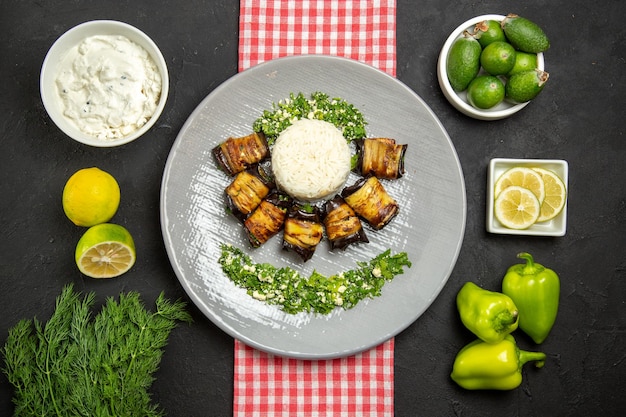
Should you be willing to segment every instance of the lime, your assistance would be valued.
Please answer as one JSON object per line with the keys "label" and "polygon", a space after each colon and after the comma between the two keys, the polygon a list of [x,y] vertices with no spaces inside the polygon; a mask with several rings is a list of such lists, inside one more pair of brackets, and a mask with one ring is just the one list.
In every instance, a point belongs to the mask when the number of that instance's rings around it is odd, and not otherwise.
{"label": "lime", "polygon": [[521,103],[530,101],[536,97],[543,89],[549,77],[549,73],[538,69],[520,72],[511,76],[506,84],[505,93],[506,97],[513,101]]}
{"label": "lime", "polygon": [[501,23],[502,28],[508,41],[517,49],[526,52],[537,53],[546,51],[549,47],[550,43],[544,31],[535,23],[527,19],[514,14],[510,14],[505,17]]}
{"label": "lime", "polygon": [[120,200],[120,188],[115,178],[108,173],[95,167],[78,170],[69,178],[64,187],[62,198],[63,209],[66,215],[75,225],[87,227],[106,222],[110,220],[115,214],[118,208]]}
{"label": "lime", "polygon": [[517,73],[537,69],[537,55],[533,53],[527,53],[519,51],[516,51],[515,59],[515,63],[513,68],[506,74],[508,78]]}
{"label": "lime", "polygon": [[511,186],[517,186],[525,188],[534,193],[540,204],[545,199],[545,186],[541,174],[531,168],[525,167],[513,167],[504,172],[496,181],[494,189],[494,194],[496,197],[507,188]]}
{"label": "lime", "polygon": [[510,186],[503,190],[498,196],[495,201],[494,208],[494,213],[497,220],[503,225],[508,228],[515,229],[526,229],[535,224],[540,214],[540,203],[533,192],[526,188],[518,186]]}
{"label": "lime", "polygon": [[472,80],[476,77],[480,69],[480,61],[481,47],[479,43],[469,32],[465,31],[462,37],[457,39],[452,45],[448,53],[446,65],[446,71],[450,84],[455,91],[464,91]]}
{"label": "lime", "polygon": [[561,178],[554,172],[543,168],[536,167],[532,169],[539,173],[542,177],[545,187],[545,197],[541,205],[541,212],[537,222],[544,222],[552,219],[559,215],[564,208],[567,196],[566,186]]}
{"label": "lime", "polygon": [[503,75],[508,73],[513,67],[515,63],[515,50],[512,45],[506,42],[497,41],[489,44],[483,49],[480,58],[480,63],[485,71],[492,75]]}
{"label": "lime", "polygon": [[496,41],[500,41],[505,42],[506,38],[502,29],[500,22],[493,20],[485,20],[476,24],[474,28],[474,37],[479,41],[480,45],[484,48],[491,43]]}
{"label": "lime", "polygon": [[93,278],[109,278],[116,277],[126,272],[134,265],[136,258],[135,247],[133,239],[129,232],[123,227],[119,225],[108,223],[103,223],[89,228],[83,235],[78,242],[75,253],[75,260],[79,270],[84,274]]}
{"label": "lime", "polygon": [[482,75],[475,78],[469,85],[467,93],[468,102],[474,107],[480,109],[488,109],[493,107],[500,103],[505,98],[505,86],[497,77],[488,75]]}

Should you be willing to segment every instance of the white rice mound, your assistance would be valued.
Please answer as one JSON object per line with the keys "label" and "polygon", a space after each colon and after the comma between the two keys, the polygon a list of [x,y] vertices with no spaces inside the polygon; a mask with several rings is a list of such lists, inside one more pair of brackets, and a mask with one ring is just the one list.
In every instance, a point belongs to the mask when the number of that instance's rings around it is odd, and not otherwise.
{"label": "white rice mound", "polygon": [[350,173],[351,153],[350,148],[341,131],[331,123],[319,120],[300,119],[280,133],[274,144],[271,155],[271,161],[274,178],[279,189],[300,201],[313,202],[333,197],[344,185]]}

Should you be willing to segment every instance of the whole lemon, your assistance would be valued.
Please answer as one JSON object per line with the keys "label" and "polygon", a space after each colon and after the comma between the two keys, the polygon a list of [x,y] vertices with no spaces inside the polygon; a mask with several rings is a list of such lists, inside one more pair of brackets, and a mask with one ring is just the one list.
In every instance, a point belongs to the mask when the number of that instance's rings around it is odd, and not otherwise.
{"label": "whole lemon", "polygon": [[65,214],[75,225],[87,227],[107,222],[116,214],[120,201],[120,189],[118,183],[112,175],[96,167],[80,169],[70,177],[64,186],[62,201]]}

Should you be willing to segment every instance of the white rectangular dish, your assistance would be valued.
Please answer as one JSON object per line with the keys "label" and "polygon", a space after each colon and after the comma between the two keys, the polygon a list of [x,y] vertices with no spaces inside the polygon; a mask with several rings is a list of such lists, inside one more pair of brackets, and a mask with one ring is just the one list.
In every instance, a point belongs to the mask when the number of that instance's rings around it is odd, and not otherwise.
{"label": "white rectangular dish", "polygon": [[494,192],[495,183],[500,176],[509,169],[516,167],[527,167],[529,168],[538,167],[551,170],[555,173],[562,179],[569,195],[568,176],[568,162],[563,160],[541,159],[519,159],[495,158],[490,161],[488,171],[486,215],[486,228],[488,232],[498,234],[524,235],[535,236],[563,236],[566,234],[567,222],[567,199],[562,210],[556,217],[551,220],[535,224],[527,229],[521,230],[511,229],[503,226],[494,216],[494,203],[495,199]]}

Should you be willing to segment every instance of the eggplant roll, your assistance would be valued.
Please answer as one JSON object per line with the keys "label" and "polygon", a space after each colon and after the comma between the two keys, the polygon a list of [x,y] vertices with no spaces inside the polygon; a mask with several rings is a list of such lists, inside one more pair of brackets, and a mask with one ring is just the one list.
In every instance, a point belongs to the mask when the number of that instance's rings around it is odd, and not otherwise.
{"label": "eggplant roll", "polygon": [[235,138],[231,137],[214,148],[213,147],[212,153],[216,161],[222,170],[231,176],[243,171],[253,165],[263,160],[269,156],[269,148],[265,136],[262,132],[256,132],[246,136]]}
{"label": "eggplant roll", "polygon": [[234,179],[225,190],[227,206],[235,217],[243,221],[261,202],[269,193],[274,185],[261,166],[256,165],[255,167],[241,172],[236,175]]}
{"label": "eggplant roll", "polygon": [[389,223],[394,216],[398,213],[399,207],[397,202],[387,193],[382,184],[377,177],[364,178],[358,181],[352,186],[345,188],[342,192],[342,196],[346,202],[357,214],[368,222],[374,229],[379,230]]}
{"label": "eggplant roll", "polygon": [[320,220],[319,210],[315,207],[311,207],[311,209],[306,209],[300,205],[294,204],[290,209],[284,224],[283,239],[283,249],[296,252],[302,259],[305,262],[312,257],[323,236],[324,228]]}
{"label": "eggplant roll", "polygon": [[345,201],[341,196],[336,196],[331,200],[327,201],[324,206],[323,222],[330,245],[331,250],[337,249],[344,250],[351,244],[360,242],[367,243],[369,242],[359,218],[351,207]]}
{"label": "eggplant roll", "polygon": [[244,227],[246,230],[250,244],[254,247],[258,247],[265,243],[273,236],[280,231],[283,226],[287,214],[287,210],[290,205],[288,197],[278,193],[272,193],[265,199],[259,205],[244,222]]}
{"label": "eggplant roll", "polygon": [[358,160],[356,167],[357,172],[365,177],[370,176],[387,179],[399,179],[404,173],[404,159],[406,151],[408,145],[398,145],[394,139],[386,138],[368,138],[356,141]]}

